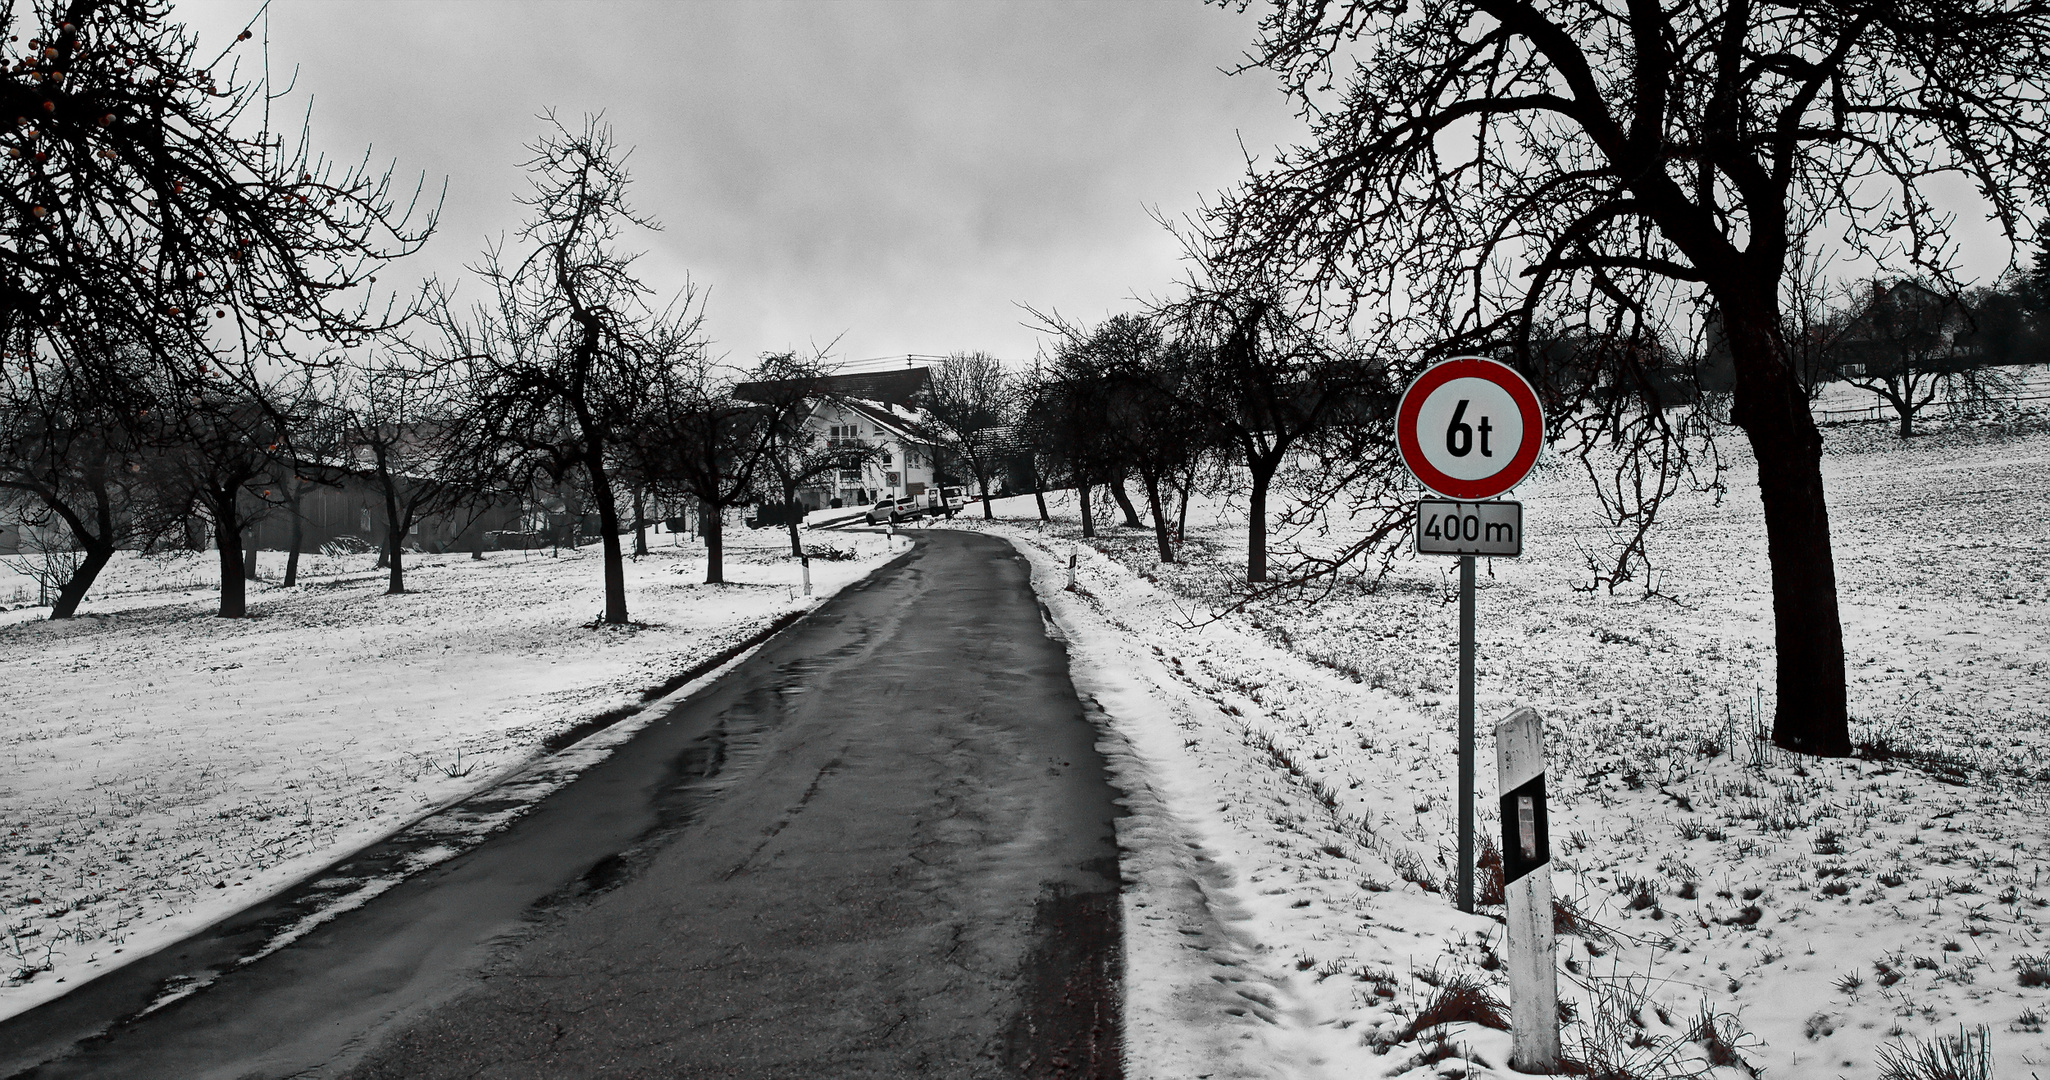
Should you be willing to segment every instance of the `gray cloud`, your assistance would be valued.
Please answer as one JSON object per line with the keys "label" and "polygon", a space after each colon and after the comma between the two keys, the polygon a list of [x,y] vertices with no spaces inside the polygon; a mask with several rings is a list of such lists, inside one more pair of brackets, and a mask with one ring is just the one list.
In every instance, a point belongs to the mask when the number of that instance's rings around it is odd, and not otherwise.
{"label": "gray cloud", "polygon": [[[711,330],[733,357],[844,336],[840,356],[979,349],[1022,358],[1035,346],[1016,306],[1021,301],[1091,319],[1129,306],[1128,296],[1162,291],[1179,269],[1174,243],[1146,214],[1150,206],[1178,215],[1241,174],[1240,139],[1258,152],[1301,131],[1267,77],[1221,75],[1253,38],[1250,17],[1194,4],[977,3],[681,4],[358,4],[297,1],[271,7],[267,28],[273,71],[297,69],[299,104],[311,96],[315,143],[337,157],[372,152],[450,189],[443,228],[411,272],[452,274],[476,257],[485,239],[518,227],[522,148],[542,131],[535,114],[552,107],[569,124],[602,110],[623,144],[634,145],[635,203],[666,229],[637,237],[649,283],[668,291],[689,277],[710,291]],[[224,1],[179,7],[208,42],[225,41],[256,7]]]}

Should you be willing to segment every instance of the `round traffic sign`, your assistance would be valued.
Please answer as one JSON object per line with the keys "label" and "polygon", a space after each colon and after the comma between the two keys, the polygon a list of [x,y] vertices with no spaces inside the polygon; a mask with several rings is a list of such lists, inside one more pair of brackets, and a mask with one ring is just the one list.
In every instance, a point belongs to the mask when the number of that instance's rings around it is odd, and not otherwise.
{"label": "round traffic sign", "polygon": [[1533,388],[1518,372],[1501,362],[1464,356],[1438,364],[1421,373],[1405,392],[1397,411],[1397,441],[1404,463],[1427,489],[1449,498],[1465,500],[1491,499],[1518,484],[1534,465],[1544,438],[1543,414]]}

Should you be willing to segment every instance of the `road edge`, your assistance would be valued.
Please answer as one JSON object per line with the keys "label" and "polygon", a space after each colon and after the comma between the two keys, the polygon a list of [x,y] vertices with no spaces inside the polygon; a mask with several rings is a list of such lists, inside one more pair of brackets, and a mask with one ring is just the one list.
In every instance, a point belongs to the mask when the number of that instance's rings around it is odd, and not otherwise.
{"label": "road edge", "polygon": [[[471,850],[599,763],[664,712],[700,693],[846,589],[858,587],[916,552],[915,542],[861,576],[813,597],[807,606],[782,613],[736,643],[640,691],[640,700],[574,724],[472,788],[424,809],[382,833],[334,854],[317,868],[180,937],[97,972],[61,993],[0,1019],[0,1045],[14,1027],[33,1027],[35,1018],[76,1010],[79,1018],[51,1017],[50,1033],[0,1051],[0,1078],[16,1080],[65,1055],[70,1047],[204,989],[214,980],[146,979],[156,987],[139,1008],[137,987],[116,988],[110,977],[128,975],[173,951],[198,946],[212,955],[206,965],[222,971],[257,961],[420,873]],[[89,1002],[94,996],[125,1000],[128,1005],[94,1009]],[[346,877],[354,887],[321,889],[323,880]],[[364,875],[362,862],[378,863],[386,872]]]}
{"label": "road edge", "polygon": [[1200,1075],[1225,1080],[1273,1075],[1244,1059],[1249,1022],[1225,1012],[1242,1004],[1219,972],[1245,973],[1246,943],[1226,925],[1230,916],[1215,905],[1231,888],[1197,834],[1174,811],[1153,770],[1138,715],[1174,684],[1167,676],[1148,681],[1132,666],[1146,661],[1117,648],[1115,628],[1086,626],[1091,610],[1087,593],[1066,590],[1066,563],[1054,553],[1007,529],[976,529],[1006,539],[1031,568],[1031,581],[1051,638],[1068,654],[1070,679],[1086,714],[1099,730],[1098,750],[1125,812],[1118,818],[1122,921],[1120,1013],[1127,1080],[1181,1080]]}

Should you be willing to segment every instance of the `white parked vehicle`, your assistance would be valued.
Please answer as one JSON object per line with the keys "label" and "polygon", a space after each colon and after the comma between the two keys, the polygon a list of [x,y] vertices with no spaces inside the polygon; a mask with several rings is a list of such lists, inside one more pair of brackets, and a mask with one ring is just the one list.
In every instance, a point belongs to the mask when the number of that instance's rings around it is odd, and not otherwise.
{"label": "white parked vehicle", "polygon": [[919,514],[918,501],[915,497],[906,496],[893,499],[881,499],[872,504],[866,514],[867,523],[874,524],[886,521],[895,524]]}
{"label": "white parked vehicle", "polygon": [[884,522],[899,523],[921,517],[951,517],[965,505],[965,489],[957,487],[928,489],[921,494],[880,500],[871,506],[866,515],[867,521],[872,524]]}

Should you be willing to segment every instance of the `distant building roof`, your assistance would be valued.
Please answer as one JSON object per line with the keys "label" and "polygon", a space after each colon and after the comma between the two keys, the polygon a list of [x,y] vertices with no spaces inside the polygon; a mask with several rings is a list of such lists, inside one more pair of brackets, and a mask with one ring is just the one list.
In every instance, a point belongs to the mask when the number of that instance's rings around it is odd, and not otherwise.
{"label": "distant building roof", "polygon": [[[929,369],[924,367],[907,368],[831,375],[815,381],[824,394],[889,404],[902,408],[911,408],[930,383]],[[734,389],[735,396],[747,400],[766,400],[766,388],[779,384],[764,382],[742,383]]]}
{"label": "distant building roof", "polygon": [[901,412],[887,407],[878,407],[880,403],[856,398],[846,398],[839,402],[842,408],[867,418],[873,423],[901,437],[921,441],[929,441],[935,436],[930,432],[929,418],[917,407],[904,407]]}

